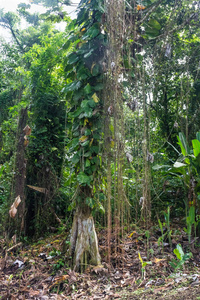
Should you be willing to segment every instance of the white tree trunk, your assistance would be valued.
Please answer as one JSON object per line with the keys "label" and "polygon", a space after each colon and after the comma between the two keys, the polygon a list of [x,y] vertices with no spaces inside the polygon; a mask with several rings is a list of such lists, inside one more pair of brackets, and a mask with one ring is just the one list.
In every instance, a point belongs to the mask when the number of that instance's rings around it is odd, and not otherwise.
{"label": "white tree trunk", "polygon": [[78,269],[80,267],[84,269],[88,263],[92,265],[100,265],[101,261],[99,252],[98,247],[98,242],[96,233],[94,225],[94,221],[92,216],[89,210],[84,210],[78,207],[76,213],[74,217],[71,236],[70,243],[70,251],[72,256],[74,269]]}

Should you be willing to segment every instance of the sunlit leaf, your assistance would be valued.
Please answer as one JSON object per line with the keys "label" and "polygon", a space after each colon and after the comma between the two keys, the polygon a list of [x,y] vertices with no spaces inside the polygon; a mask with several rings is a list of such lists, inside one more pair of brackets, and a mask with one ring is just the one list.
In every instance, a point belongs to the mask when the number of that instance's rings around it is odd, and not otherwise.
{"label": "sunlit leaf", "polygon": [[143,265],[143,260],[140,254],[140,252],[138,252],[139,259]]}
{"label": "sunlit leaf", "polygon": [[69,278],[69,275],[64,275],[56,277],[55,278],[53,284],[48,288],[51,288],[56,285],[61,284],[61,283]]}
{"label": "sunlit leaf", "polygon": [[185,164],[180,162],[175,162],[173,166],[176,168],[184,167],[188,165]]}
{"label": "sunlit leaf", "polygon": [[81,136],[83,137],[79,138],[79,141],[83,143],[84,142],[88,139],[88,136]]}
{"label": "sunlit leaf", "polygon": [[92,97],[92,98],[96,104],[97,103],[99,102],[99,99],[97,95],[96,94],[95,92]]}
{"label": "sunlit leaf", "polygon": [[184,254],[183,250],[180,244],[178,244],[176,248],[175,248],[173,252],[174,252],[174,253],[177,257],[180,261],[181,259],[182,261]]}
{"label": "sunlit leaf", "polygon": [[157,265],[158,264],[161,262],[166,261],[166,259],[160,259],[155,257],[154,261]]}
{"label": "sunlit leaf", "polygon": [[200,141],[198,139],[194,139],[193,141],[192,139],[193,151],[193,152],[196,158],[199,154],[200,152]]}
{"label": "sunlit leaf", "polygon": [[90,148],[93,142],[94,138],[92,138],[89,145],[90,145]]}
{"label": "sunlit leaf", "polygon": [[137,233],[135,232],[137,231],[134,231],[127,237],[131,238],[133,234]]}
{"label": "sunlit leaf", "polygon": [[95,23],[94,25],[89,28],[87,32],[87,36],[90,36],[88,37],[93,38],[97,36],[100,32],[100,23]]}
{"label": "sunlit leaf", "polygon": [[86,117],[84,120],[84,125],[85,127],[88,122],[89,124],[89,121]]}
{"label": "sunlit leaf", "polygon": [[3,171],[5,168],[5,166],[3,165],[1,166],[0,167],[0,178],[2,176],[3,172]]}
{"label": "sunlit leaf", "polygon": [[91,56],[94,51],[94,49],[91,49],[91,50],[87,52],[84,56],[84,58],[87,58]]}
{"label": "sunlit leaf", "polygon": [[66,92],[78,90],[81,86],[81,82],[79,81],[72,81],[74,82],[70,83],[67,85],[66,86],[64,89],[64,92]]}
{"label": "sunlit leaf", "polygon": [[188,159],[186,156],[185,161],[185,163],[189,165],[190,163],[189,157]]}

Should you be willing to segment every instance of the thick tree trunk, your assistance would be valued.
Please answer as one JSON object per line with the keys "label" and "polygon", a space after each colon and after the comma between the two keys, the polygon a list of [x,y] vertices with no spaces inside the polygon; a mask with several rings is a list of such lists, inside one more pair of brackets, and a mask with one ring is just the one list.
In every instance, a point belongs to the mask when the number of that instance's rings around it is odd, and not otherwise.
{"label": "thick tree trunk", "polygon": [[88,263],[92,265],[100,265],[101,263],[100,254],[99,254],[97,237],[94,225],[94,221],[90,211],[89,207],[83,207],[85,208],[78,207],[75,214],[73,222],[71,237],[70,242],[70,250],[73,261],[74,270],[77,269],[84,270]]}

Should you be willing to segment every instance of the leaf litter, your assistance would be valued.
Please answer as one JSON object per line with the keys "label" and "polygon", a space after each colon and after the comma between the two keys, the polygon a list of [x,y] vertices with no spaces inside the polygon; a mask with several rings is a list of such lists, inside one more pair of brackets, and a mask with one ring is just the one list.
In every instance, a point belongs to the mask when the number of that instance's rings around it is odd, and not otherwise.
{"label": "leaf litter", "polygon": [[[148,243],[143,230],[136,228],[132,232],[128,232],[116,251],[115,238],[111,236],[111,250],[110,265],[108,264],[107,249],[107,233],[105,229],[99,232],[99,247],[102,260],[102,265],[98,266],[88,266],[84,273],[77,273],[70,270],[70,262],[68,253],[63,251],[63,241],[67,240],[67,235],[61,234],[52,235],[45,239],[40,239],[37,243],[30,245],[23,245],[19,243],[8,247],[4,239],[0,239],[0,300],[16,300],[33,299],[37,300],[83,299],[172,299],[200,299],[200,273],[198,269],[200,260],[199,248],[198,240],[191,241],[191,245],[188,244],[186,232],[179,230],[182,234],[172,237],[173,249],[177,244],[181,244],[185,253],[189,249],[193,255],[179,270],[173,269],[170,264],[171,260],[176,258],[167,241],[162,245],[158,242],[160,233],[152,230]],[[145,278],[142,274],[142,265],[137,253],[140,253],[142,262],[145,267]],[[151,264],[144,264],[144,262],[151,262]]]}

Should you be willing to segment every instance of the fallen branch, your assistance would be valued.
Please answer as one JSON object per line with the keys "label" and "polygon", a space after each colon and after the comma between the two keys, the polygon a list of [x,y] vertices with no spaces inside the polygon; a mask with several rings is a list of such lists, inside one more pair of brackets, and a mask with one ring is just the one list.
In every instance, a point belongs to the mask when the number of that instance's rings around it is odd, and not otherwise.
{"label": "fallen branch", "polygon": [[8,252],[16,248],[17,248],[17,247],[22,245],[22,242],[20,242],[11,247],[7,250],[5,251]]}

